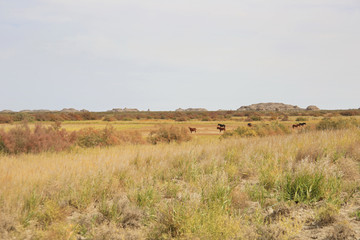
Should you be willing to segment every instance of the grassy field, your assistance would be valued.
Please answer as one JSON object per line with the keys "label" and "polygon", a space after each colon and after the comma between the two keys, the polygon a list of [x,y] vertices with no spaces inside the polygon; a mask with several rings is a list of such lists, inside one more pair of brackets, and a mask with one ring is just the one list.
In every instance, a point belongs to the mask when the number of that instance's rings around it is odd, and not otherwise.
{"label": "grassy field", "polygon": [[[242,117],[234,117],[228,120],[212,121],[201,121],[197,120],[185,121],[181,121],[158,119],[145,120],[117,121],[113,121],[109,122],[100,120],[74,121],[63,121],[62,126],[65,130],[74,131],[89,127],[96,129],[102,129],[108,126],[113,126],[117,130],[123,131],[130,130],[138,130],[145,136],[151,131],[159,128],[159,126],[164,126],[171,125],[187,127],[193,127],[198,128],[197,135],[219,135],[219,130],[216,129],[218,123],[226,124],[226,130],[233,130],[240,126],[246,126],[250,122],[255,125],[258,124],[275,122],[268,119],[263,120],[265,121],[246,121],[246,118]],[[323,117],[304,117],[308,125],[312,126],[319,122]],[[291,129],[292,124],[298,123],[297,117],[292,116],[286,121],[280,121],[280,122]],[[20,122],[9,124],[0,124],[0,128],[7,130],[12,128],[22,123]],[[49,121],[40,122],[40,124],[48,126],[54,123]],[[33,128],[38,122],[30,122],[29,125]],[[360,117],[356,116],[353,119],[360,119]]]}
{"label": "grassy field", "polygon": [[[299,239],[360,239],[360,132],[359,128],[320,131],[314,129],[320,118],[307,117],[309,131],[293,130],[290,126],[295,123],[295,118],[282,122],[289,130],[289,134],[260,137],[249,137],[231,136],[223,139],[216,128],[217,121],[193,121],[177,122],[169,120],[142,120],[105,122],[95,121],[64,122],[61,126],[70,131],[79,130],[85,127],[102,128],[109,124],[122,131],[138,130],[145,136],[151,131],[165,125],[189,126],[199,128],[190,141],[181,143],[131,144],[100,148],[85,148],[76,147],[59,153],[47,152],[38,154],[0,155],[0,239]],[[227,124],[227,132],[247,124],[242,118],[220,122]],[[14,125],[1,125],[7,130]]]}

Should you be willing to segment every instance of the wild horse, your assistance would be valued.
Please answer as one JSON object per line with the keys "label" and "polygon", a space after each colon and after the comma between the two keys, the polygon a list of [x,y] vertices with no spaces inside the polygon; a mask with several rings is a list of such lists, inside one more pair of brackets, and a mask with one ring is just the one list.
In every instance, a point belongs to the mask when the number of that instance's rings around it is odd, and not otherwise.
{"label": "wild horse", "polygon": [[194,132],[196,133],[196,130],[198,129],[189,127],[189,129],[191,133]]}

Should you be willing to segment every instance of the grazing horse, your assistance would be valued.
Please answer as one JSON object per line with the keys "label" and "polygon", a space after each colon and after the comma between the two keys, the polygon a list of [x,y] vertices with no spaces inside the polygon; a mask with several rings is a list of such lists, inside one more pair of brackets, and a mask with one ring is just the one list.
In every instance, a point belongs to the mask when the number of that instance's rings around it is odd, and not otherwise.
{"label": "grazing horse", "polygon": [[248,127],[252,127],[252,123],[248,123],[247,125]]}
{"label": "grazing horse", "polygon": [[198,129],[189,127],[189,129],[191,133],[194,132],[196,133],[196,130]]}
{"label": "grazing horse", "polygon": [[293,129],[299,127],[304,126],[307,124],[305,123],[299,123],[297,124],[293,124],[292,127]]}
{"label": "grazing horse", "polygon": [[226,130],[225,127],[221,127],[219,126],[218,125],[217,130],[218,128],[221,134],[221,131],[225,131]]}

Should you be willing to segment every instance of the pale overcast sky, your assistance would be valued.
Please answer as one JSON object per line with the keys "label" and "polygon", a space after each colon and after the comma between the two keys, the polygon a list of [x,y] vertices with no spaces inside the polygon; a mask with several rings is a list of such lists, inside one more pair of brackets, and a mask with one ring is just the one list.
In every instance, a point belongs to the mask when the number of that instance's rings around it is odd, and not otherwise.
{"label": "pale overcast sky", "polygon": [[0,0],[0,110],[45,109],[58,110],[67,107],[100,111],[114,108],[133,107],[143,110],[174,110],[179,107],[203,107],[210,110],[225,109],[236,109],[243,105],[262,102],[282,102],[303,107],[313,104],[325,109],[360,108],[360,0],[354,0],[151,0]]}

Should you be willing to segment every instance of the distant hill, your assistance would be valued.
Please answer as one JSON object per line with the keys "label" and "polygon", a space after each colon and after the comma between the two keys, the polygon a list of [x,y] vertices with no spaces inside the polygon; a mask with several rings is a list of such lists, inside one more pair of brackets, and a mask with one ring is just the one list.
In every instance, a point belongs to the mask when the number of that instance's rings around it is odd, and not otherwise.
{"label": "distant hill", "polygon": [[73,113],[80,112],[80,111],[73,108],[65,108],[60,111],[60,112],[67,113]]}
{"label": "distant hill", "polygon": [[179,108],[180,109],[176,109],[175,111],[180,112],[186,111],[191,112],[197,112],[208,111],[207,109],[203,108],[189,108],[185,109]]}
{"label": "distant hill", "polygon": [[242,106],[236,111],[288,111],[301,110],[305,110],[295,105],[286,104],[282,103],[257,103],[259,104],[254,104],[247,106]]}
{"label": "distant hill", "polygon": [[139,110],[135,108],[123,108],[125,109],[119,108],[112,108],[114,109],[110,110],[110,112],[139,112]]}

